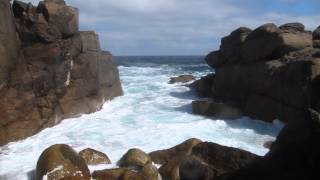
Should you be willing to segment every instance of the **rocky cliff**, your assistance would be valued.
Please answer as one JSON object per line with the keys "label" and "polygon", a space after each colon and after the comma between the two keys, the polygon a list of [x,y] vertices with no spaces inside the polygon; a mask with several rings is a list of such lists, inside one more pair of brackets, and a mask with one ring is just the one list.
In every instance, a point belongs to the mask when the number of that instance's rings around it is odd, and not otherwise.
{"label": "rocky cliff", "polygon": [[63,119],[94,112],[100,109],[105,101],[117,96],[122,95],[122,91],[117,66],[110,53],[101,50],[98,36],[94,31],[79,32],[78,20],[79,13],[77,8],[67,6],[63,0],[45,0],[39,3],[37,7],[15,0],[11,6],[9,0],[0,0],[0,106],[0,145],[32,135],[47,127],[55,125]]}
{"label": "rocky cliff", "polygon": [[207,63],[215,70],[215,73],[203,78],[194,84],[199,96],[212,98],[216,101],[222,102],[236,106],[242,111],[245,116],[270,122],[275,119],[279,119],[284,122],[299,120],[304,118],[303,112],[308,108],[312,108],[318,111],[320,110],[320,98],[319,94],[320,80],[320,51],[319,46],[320,32],[320,27],[313,32],[305,30],[304,25],[299,23],[291,23],[283,25],[279,27],[272,23],[263,25],[254,30],[244,27],[238,28],[226,37],[222,38],[220,49],[209,54],[206,58]]}

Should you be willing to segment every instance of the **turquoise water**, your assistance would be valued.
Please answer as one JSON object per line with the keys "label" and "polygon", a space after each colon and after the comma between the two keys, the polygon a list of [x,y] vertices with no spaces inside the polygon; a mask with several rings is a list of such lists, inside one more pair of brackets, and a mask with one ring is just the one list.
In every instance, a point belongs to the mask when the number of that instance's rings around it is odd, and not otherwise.
{"label": "turquoise water", "polygon": [[[190,89],[180,84],[168,84],[169,78],[176,75],[187,74],[192,74],[199,78],[213,71],[204,63],[203,57],[190,57],[117,57],[118,61],[121,79],[125,95],[105,104],[101,111],[73,119],[69,119],[52,128],[46,129],[38,134],[27,139],[0,147],[0,179],[14,179],[21,180],[31,178],[38,158],[42,151],[51,145],[58,143],[69,144],[78,151],[90,147],[106,153],[114,164],[106,167],[112,167],[128,149],[135,147],[148,152],[155,150],[171,147],[187,139],[195,137],[207,141],[214,142],[247,150],[263,156],[267,151],[262,145],[267,140],[273,139],[283,126],[279,123],[269,124],[259,121],[255,121],[245,117],[234,121],[214,120],[204,117],[191,114],[191,108],[190,104],[196,97]],[[90,167],[90,170],[106,168],[105,166]]]}

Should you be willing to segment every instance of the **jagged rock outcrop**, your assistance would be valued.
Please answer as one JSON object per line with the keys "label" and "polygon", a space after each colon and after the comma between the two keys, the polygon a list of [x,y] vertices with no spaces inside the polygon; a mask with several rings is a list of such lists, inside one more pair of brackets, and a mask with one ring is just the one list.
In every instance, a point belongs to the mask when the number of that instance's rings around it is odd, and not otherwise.
{"label": "jagged rock outcrop", "polygon": [[100,109],[105,101],[117,96],[122,95],[122,91],[117,66],[110,53],[101,50],[98,36],[94,31],[79,32],[78,19],[79,14],[77,9],[69,6],[62,0],[47,0],[40,2],[38,7],[18,1],[13,2],[12,9],[8,0],[1,0],[0,5],[0,66],[0,84],[0,145],[32,135],[47,127],[55,125],[63,119],[94,112]]}
{"label": "jagged rock outcrop", "polygon": [[320,79],[320,49],[315,48],[318,38],[318,29],[313,32],[305,31],[304,25],[300,23],[290,23],[278,27],[273,24],[265,24],[252,31],[248,28],[243,27],[236,30],[226,37],[222,39],[221,43],[220,50],[210,53],[205,59],[211,67],[215,69],[215,74],[206,77],[194,83],[195,88],[200,96],[209,97],[219,101],[235,104],[242,110],[243,114],[252,118],[271,122],[277,118],[284,122],[299,120],[303,119],[303,112],[308,108],[313,108],[320,111],[320,100],[319,95]]}

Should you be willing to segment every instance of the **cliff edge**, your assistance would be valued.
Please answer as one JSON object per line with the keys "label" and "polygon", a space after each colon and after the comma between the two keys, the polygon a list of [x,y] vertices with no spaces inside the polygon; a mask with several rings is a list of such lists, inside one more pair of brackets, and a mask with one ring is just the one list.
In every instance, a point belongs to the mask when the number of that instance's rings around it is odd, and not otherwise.
{"label": "cliff edge", "polygon": [[11,6],[9,0],[0,0],[0,7],[0,121],[0,145],[30,136],[45,128],[55,125],[64,119],[94,112],[100,110],[105,101],[123,94],[117,66],[110,53],[101,50],[98,36],[94,31],[79,32],[78,9],[67,5],[64,0],[45,0],[40,2],[37,7],[15,0]]}

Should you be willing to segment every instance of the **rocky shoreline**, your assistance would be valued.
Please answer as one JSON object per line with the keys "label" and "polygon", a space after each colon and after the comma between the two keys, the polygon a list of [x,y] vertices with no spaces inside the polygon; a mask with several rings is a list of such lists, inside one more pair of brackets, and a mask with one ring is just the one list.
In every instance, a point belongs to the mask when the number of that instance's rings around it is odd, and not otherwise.
{"label": "rocky shoreline", "polygon": [[[159,180],[242,180],[299,179],[319,179],[318,171],[320,166],[319,144],[320,132],[320,102],[319,95],[320,27],[312,32],[305,30],[304,25],[297,23],[290,23],[278,27],[273,24],[266,24],[254,30],[242,27],[234,31],[228,36],[222,39],[220,49],[209,54],[205,60],[216,72],[194,82],[191,87],[195,88],[199,96],[206,98],[192,103],[194,113],[224,119],[235,119],[245,116],[270,122],[277,118],[287,124],[274,142],[266,142],[265,147],[271,150],[264,156],[259,156],[244,150],[224,146],[210,142],[203,142],[198,139],[191,139],[171,148],[147,153],[140,149],[129,149],[118,162],[116,168],[90,172],[88,166],[112,163],[107,154],[88,148],[78,152],[66,144],[58,144],[48,147],[39,157],[33,178],[37,180],[45,179],[52,180]],[[67,118],[73,117],[99,110],[105,101],[123,94],[116,64],[110,53],[101,50],[98,35],[91,31],[79,32],[78,9],[69,6],[62,0],[45,0],[35,6],[15,0],[11,6],[10,0],[0,0],[0,99],[0,145],[30,136]],[[185,83],[195,80],[193,76],[183,75],[171,79],[169,83]]]}
{"label": "rocky shoreline", "polygon": [[100,110],[105,101],[123,94],[116,63],[112,57],[111,53],[101,50],[98,35],[92,31],[79,31],[79,14],[78,9],[67,5],[64,0],[48,0],[42,1],[36,6],[19,1],[13,1],[12,6],[8,0],[0,0],[0,100],[0,145],[31,136],[48,127],[54,126],[64,119],[94,112]]}
{"label": "rocky shoreline", "polygon": [[223,105],[216,106],[217,103],[224,103],[224,110],[229,111],[230,107],[237,108],[244,115],[256,119],[271,122],[276,119],[286,123],[294,121],[299,121],[304,118],[304,111],[309,108],[319,111],[319,89],[320,85],[319,80],[319,65],[320,51],[318,43],[320,27],[313,32],[305,30],[304,24],[298,23],[289,23],[278,27],[274,24],[270,23],[261,26],[254,30],[245,27],[241,27],[235,30],[228,36],[222,38],[220,49],[212,52],[206,57],[206,61],[215,71],[215,73],[202,78],[193,84],[199,96],[212,99],[205,103],[197,103],[194,109],[201,114],[209,114],[215,116],[214,107],[218,108]]}

